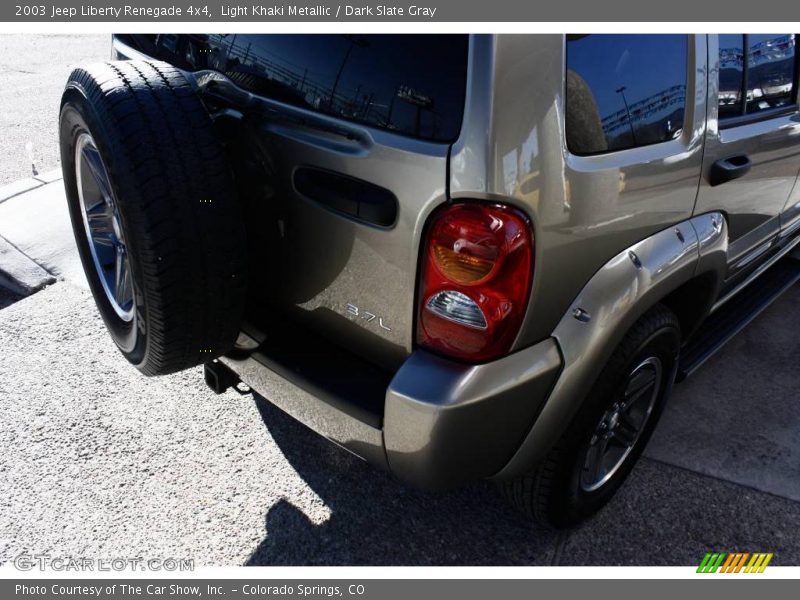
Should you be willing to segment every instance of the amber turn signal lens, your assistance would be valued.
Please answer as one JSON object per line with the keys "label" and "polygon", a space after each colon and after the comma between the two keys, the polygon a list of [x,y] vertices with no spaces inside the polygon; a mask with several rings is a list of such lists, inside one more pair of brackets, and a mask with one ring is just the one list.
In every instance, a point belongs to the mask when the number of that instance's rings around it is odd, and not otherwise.
{"label": "amber turn signal lens", "polygon": [[447,247],[436,245],[433,250],[436,264],[444,276],[458,283],[467,284],[478,282],[490,274],[495,264],[493,261],[459,252]]}
{"label": "amber turn signal lens", "polygon": [[431,250],[433,261],[442,276],[453,282],[465,285],[473,285],[486,280],[496,268],[504,250],[505,238],[503,215],[489,213],[473,205],[466,204],[454,206],[436,221],[430,234]]}

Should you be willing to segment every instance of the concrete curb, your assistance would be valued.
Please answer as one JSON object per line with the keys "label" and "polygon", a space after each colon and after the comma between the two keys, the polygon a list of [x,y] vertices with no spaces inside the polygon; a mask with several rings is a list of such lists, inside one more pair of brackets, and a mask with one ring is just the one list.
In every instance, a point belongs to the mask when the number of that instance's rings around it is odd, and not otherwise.
{"label": "concrete curb", "polygon": [[62,179],[62,171],[60,167],[41,173],[33,178],[45,184],[53,183]]}
{"label": "concrete curb", "polygon": [[[0,286],[20,295],[25,296],[31,295],[46,286],[56,282],[56,278],[44,268],[38,264],[27,254],[21,250],[11,241],[0,235]],[[61,169],[54,169],[30,178],[22,179],[0,187],[0,205],[7,201],[57,181],[61,178]],[[27,199],[21,198],[16,202],[22,202],[24,206]],[[10,207],[13,203],[6,206]]]}
{"label": "concrete curb", "polygon": [[26,296],[31,294],[56,281],[54,277],[4,238],[0,235],[0,287],[4,287],[15,293]]}
{"label": "concrete curb", "polygon": [[40,174],[34,177],[27,178],[18,180],[0,187],[0,204],[23,193],[28,192],[44,185],[60,180],[62,176],[61,169],[57,168]]}

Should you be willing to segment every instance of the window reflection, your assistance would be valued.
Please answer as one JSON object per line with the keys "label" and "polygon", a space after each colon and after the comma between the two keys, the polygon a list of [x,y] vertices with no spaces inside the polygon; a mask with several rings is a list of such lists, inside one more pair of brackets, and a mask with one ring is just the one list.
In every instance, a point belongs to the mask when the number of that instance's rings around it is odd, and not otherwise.
{"label": "window reflection", "polygon": [[772,34],[764,35],[752,34],[747,36],[748,58],[747,85],[747,113],[756,112],[784,106],[791,104],[793,95],[795,40],[793,34],[778,35]]}
{"label": "window reflection", "polygon": [[462,120],[466,81],[468,35],[263,35],[234,34],[222,35],[162,35],[136,37],[139,43],[154,46],[142,49],[184,68],[218,70],[247,90],[289,104],[408,135],[438,141],[452,141],[457,138]]}
{"label": "window reflection", "polygon": [[583,35],[567,37],[567,136],[570,150],[581,155],[622,149],[656,143],[675,138],[682,130],[686,99],[687,61],[687,35]]}
{"label": "window reflection", "polygon": [[739,116],[789,105],[794,102],[795,56],[795,34],[760,34],[730,35],[719,35],[719,56],[720,62],[719,85],[719,115],[721,119],[734,116]]}
{"label": "window reflection", "polygon": [[719,58],[720,62],[718,102],[719,106],[719,117],[723,118],[742,115],[742,93],[744,77],[744,35],[723,34],[719,36]]}

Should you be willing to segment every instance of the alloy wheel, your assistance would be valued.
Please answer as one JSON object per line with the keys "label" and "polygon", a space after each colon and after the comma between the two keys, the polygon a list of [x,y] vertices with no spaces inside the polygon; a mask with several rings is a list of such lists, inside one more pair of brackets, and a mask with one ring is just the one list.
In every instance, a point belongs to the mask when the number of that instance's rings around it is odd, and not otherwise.
{"label": "alloy wheel", "polygon": [[119,214],[107,171],[93,138],[89,133],[84,132],[79,135],[75,148],[75,164],[77,187],[84,227],[94,266],[108,301],[121,320],[128,322],[133,320],[135,308],[134,303],[133,285],[127,249],[122,232]]}
{"label": "alloy wheel", "polygon": [[626,460],[647,425],[663,385],[663,368],[661,360],[657,357],[651,355],[632,369],[621,389],[622,390],[609,409],[605,411],[590,438],[580,476],[580,488],[586,492],[596,491],[609,481]]}

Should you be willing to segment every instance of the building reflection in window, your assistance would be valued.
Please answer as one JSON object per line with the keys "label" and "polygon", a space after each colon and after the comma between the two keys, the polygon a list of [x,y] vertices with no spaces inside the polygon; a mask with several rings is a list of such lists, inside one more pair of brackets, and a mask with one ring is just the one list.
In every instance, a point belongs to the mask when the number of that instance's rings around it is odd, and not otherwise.
{"label": "building reflection in window", "polygon": [[244,89],[289,104],[411,136],[436,141],[452,141],[457,138],[462,121],[467,69],[468,35],[256,35],[242,34],[178,36],[161,34],[155,37],[154,44],[163,58],[185,68],[218,70]]}
{"label": "building reflection in window", "polygon": [[687,35],[573,35],[567,37],[567,137],[571,151],[580,154],[590,154],[652,144],[676,138],[682,130],[686,99],[687,63]]}

